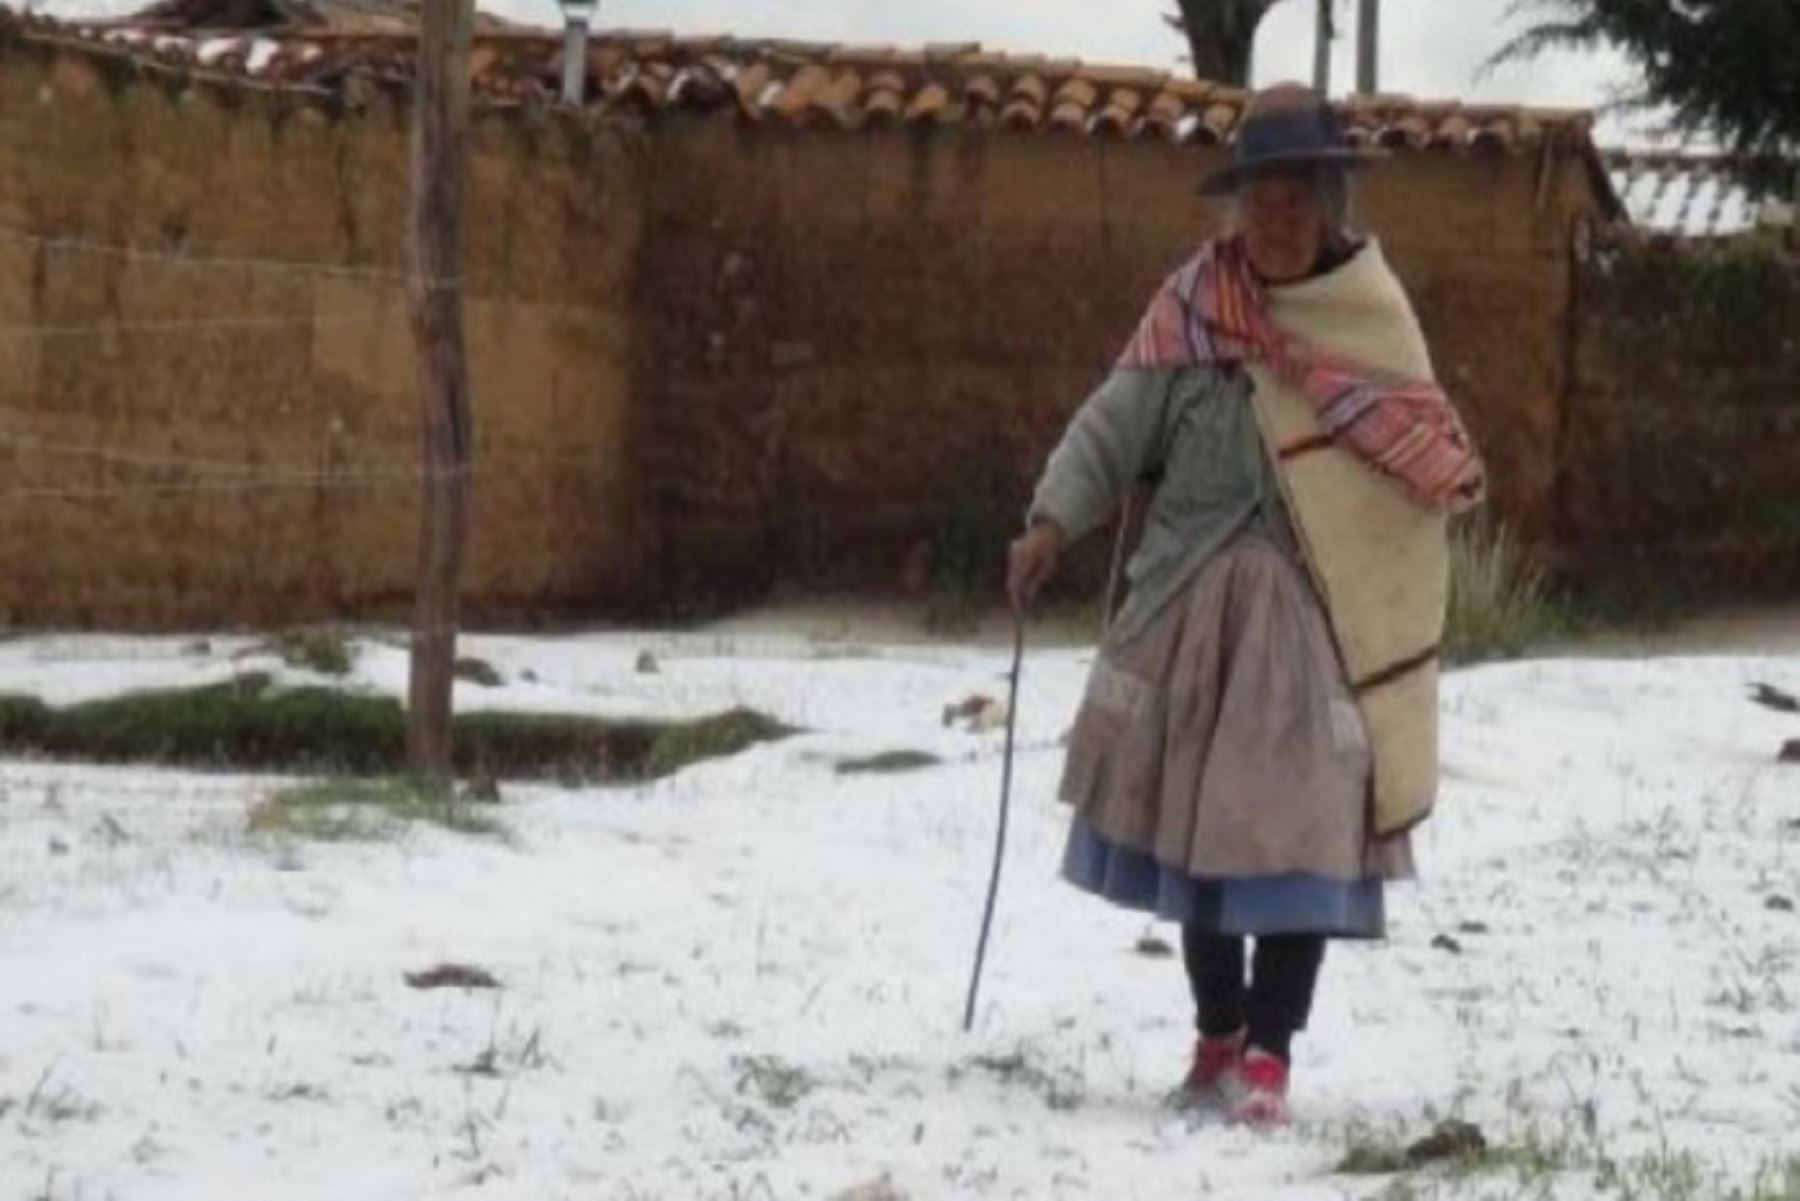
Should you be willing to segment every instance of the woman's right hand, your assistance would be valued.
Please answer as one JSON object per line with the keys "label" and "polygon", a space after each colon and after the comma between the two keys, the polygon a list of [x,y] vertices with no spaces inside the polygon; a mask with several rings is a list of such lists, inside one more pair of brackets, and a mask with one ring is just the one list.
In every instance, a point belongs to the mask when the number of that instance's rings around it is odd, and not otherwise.
{"label": "woman's right hand", "polygon": [[1016,612],[1024,612],[1041,587],[1053,573],[1066,541],[1064,531],[1052,520],[1040,519],[1010,545],[1008,560],[1007,592]]}

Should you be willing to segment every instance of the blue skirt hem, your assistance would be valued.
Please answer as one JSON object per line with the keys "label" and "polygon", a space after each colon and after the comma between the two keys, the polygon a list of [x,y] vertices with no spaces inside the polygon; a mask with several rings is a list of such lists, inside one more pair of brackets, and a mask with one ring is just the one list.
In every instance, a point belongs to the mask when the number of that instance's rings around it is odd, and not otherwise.
{"label": "blue skirt hem", "polygon": [[1385,937],[1385,888],[1381,878],[1343,880],[1307,873],[1216,879],[1191,876],[1157,862],[1151,855],[1110,842],[1084,817],[1076,814],[1066,848],[1061,874],[1074,886],[1123,906],[1216,933],[1237,935],[1314,934],[1353,940]]}

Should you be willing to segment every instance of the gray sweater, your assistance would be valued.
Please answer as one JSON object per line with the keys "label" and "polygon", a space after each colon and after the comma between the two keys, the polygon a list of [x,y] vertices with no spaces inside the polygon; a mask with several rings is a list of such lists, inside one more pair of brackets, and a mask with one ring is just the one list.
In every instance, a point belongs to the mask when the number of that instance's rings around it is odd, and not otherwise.
{"label": "gray sweater", "polygon": [[1253,385],[1248,374],[1207,365],[1169,369],[1118,369],[1087,399],[1049,459],[1032,501],[1031,519],[1054,519],[1072,542],[1093,530],[1116,509],[1136,481],[1155,472],[1162,476],[1145,519],[1143,537],[1125,572],[1131,591],[1108,636],[1117,645],[1145,630],[1206,564],[1238,536],[1256,533],[1296,556],[1297,545],[1281,494],[1263,447],[1251,403]]}

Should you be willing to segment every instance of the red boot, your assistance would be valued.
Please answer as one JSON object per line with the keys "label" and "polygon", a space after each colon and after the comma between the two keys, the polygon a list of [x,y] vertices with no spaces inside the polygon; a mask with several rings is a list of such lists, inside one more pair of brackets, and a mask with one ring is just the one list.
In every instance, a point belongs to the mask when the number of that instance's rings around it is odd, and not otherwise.
{"label": "red boot", "polygon": [[1205,1108],[1224,1108],[1230,1101],[1229,1090],[1234,1082],[1243,1059],[1246,1033],[1241,1030],[1228,1035],[1202,1037],[1196,1041],[1192,1064],[1183,1085],[1182,1092],[1188,1104]]}
{"label": "red boot", "polygon": [[1286,1126],[1290,1120],[1287,1098],[1289,1083],[1289,1066],[1284,1061],[1259,1049],[1251,1048],[1245,1054],[1237,1073],[1239,1087],[1232,1103],[1230,1117],[1233,1122],[1264,1129]]}

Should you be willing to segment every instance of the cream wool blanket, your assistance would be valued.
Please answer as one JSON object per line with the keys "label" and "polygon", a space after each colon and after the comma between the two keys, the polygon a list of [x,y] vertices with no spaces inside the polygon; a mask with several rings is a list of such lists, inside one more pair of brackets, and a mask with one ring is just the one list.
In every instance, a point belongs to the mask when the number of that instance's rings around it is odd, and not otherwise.
{"label": "cream wool blanket", "polygon": [[[1428,817],[1435,803],[1438,780],[1438,655],[1448,594],[1447,520],[1444,511],[1419,505],[1350,451],[1330,442],[1310,402],[1265,366],[1251,364],[1257,420],[1280,480],[1308,566],[1322,600],[1349,685],[1363,717],[1373,751],[1373,826],[1382,837],[1407,829]],[[1385,373],[1421,380],[1434,378],[1421,330],[1399,283],[1373,240],[1339,270],[1299,284],[1267,290],[1269,314],[1280,329],[1325,351]]]}

